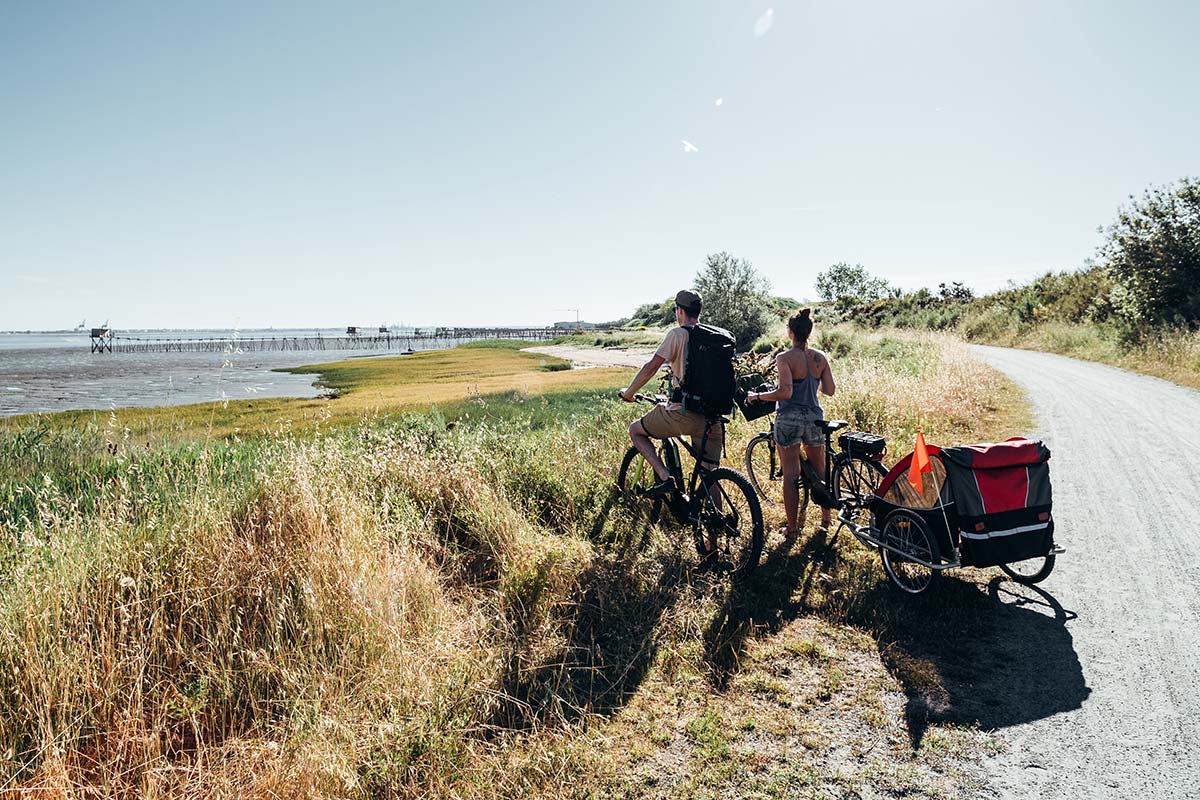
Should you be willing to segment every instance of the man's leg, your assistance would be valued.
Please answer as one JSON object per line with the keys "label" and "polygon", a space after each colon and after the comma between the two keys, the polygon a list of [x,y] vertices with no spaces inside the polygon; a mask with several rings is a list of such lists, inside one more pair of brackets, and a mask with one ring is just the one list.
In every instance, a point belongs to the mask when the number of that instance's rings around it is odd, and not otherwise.
{"label": "man's leg", "polygon": [[[720,462],[724,440],[724,424],[718,423],[709,428],[707,441],[704,440],[704,432],[702,427],[698,435],[692,437],[693,447],[699,451],[702,444],[704,449],[701,453],[701,459],[700,468],[702,473],[706,473],[720,466]],[[709,486],[709,495],[717,511],[724,511],[724,505],[719,486],[715,483]],[[716,550],[719,543],[716,529],[710,529],[707,543],[710,550]]]}
{"label": "man's leg", "polygon": [[671,477],[667,468],[659,456],[654,442],[646,432],[641,419],[631,424],[628,431],[633,445],[651,466],[659,480],[665,480]]}

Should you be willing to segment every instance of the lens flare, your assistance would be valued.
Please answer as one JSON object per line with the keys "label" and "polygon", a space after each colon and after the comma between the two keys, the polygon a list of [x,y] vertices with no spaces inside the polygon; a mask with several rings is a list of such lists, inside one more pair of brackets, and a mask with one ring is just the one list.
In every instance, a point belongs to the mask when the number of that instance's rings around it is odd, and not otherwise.
{"label": "lens flare", "polygon": [[768,8],[757,20],[754,27],[754,34],[756,38],[760,38],[766,35],[773,26],[774,18],[774,8]]}

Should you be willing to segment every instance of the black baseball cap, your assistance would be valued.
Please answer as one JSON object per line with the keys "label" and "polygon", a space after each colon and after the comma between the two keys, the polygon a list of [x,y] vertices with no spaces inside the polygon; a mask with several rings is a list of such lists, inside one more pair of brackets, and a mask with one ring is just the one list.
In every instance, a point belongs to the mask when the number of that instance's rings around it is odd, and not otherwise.
{"label": "black baseball cap", "polygon": [[675,304],[694,316],[700,313],[702,306],[702,301],[699,294],[689,290],[680,290],[675,297]]}

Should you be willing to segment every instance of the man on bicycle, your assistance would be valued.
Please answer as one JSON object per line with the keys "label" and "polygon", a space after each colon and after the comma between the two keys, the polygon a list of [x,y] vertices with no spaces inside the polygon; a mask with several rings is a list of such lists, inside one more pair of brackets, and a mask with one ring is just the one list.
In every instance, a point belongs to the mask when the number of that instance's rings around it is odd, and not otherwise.
{"label": "man on bicycle", "polygon": [[[659,482],[645,491],[645,495],[672,498],[684,488],[677,485],[659,456],[652,440],[688,435],[696,449],[700,447],[707,424],[705,415],[693,410],[683,410],[682,390],[690,329],[698,323],[702,305],[700,295],[688,290],[680,290],[675,299],[676,327],[669,332],[654,354],[641,368],[629,386],[619,393],[622,400],[633,404],[637,391],[654,377],[664,363],[670,364],[671,374],[671,393],[667,401],[659,404],[629,427],[629,434],[634,446],[654,470]],[[724,425],[717,421],[711,426],[700,467],[705,470],[719,467],[724,438]]]}

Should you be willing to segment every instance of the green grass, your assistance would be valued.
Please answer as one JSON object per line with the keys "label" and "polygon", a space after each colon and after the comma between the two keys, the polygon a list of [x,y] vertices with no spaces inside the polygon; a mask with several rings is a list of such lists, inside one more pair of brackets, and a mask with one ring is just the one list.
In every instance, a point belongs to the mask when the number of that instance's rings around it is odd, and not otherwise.
{"label": "green grass", "polygon": [[613,331],[598,333],[583,330],[578,333],[565,334],[554,339],[549,343],[584,347],[606,348],[657,347],[668,329],[637,329]]}
{"label": "green grass", "polygon": [[[638,525],[614,499],[611,487],[630,423],[640,411],[611,396],[628,371],[544,372],[541,359],[506,346],[482,345],[442,354],[343,362],[317,370],[342,396],[318,402],[321,418],[289,417],[292,403],[221,422],[243,426],[239,436],[220,436],[213,407],[121,412],[72,425],[61,417],[18,420],[0,431],[0,786],[28,788],[50,796],[585,797],[717,797],[749,789],[779,796],[810,786],[852,787],[877,780],[883,792],[924,796],[970,794],[971,782],[958,774],[979,749],[974,739],[934,735],[930,750],[876,743],[907,740],[904,717],[874,697],[939,688],[927,654],[903,649],[916,628],[944,638],[963,625],[986,632],[986,599],[967,583],[947,603],[900,604],[882,590],[878,558],[851,540],[828,552],[806,538],[788,543],[773,529],[753,585],[735,593],[708,573],[695,573],[686,531]],[[944,444],[1020,431],[1020,405],[1006,406],[1007,385],[945,341],[847,333],[831,413],[866,422],[895,442],[894,458],[924,415]],[[730,429],[727,458],[736,464],[747,439],[764,426],[738,420]],[[176,414],[184,422],[148,444],[138,413],[158,432]],[[471,378],[505,387],[493,393],[463,390]],[[834,751],[864,754],[847,766],[827,760]],[[945,385],[968,386],[949,404]]]}

